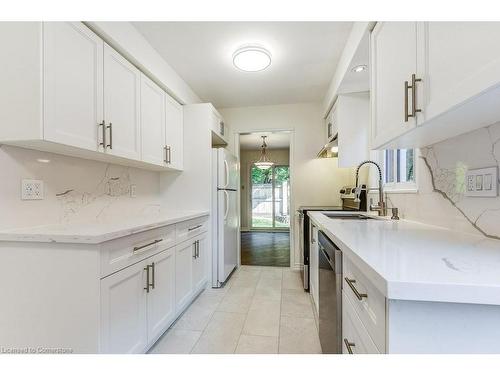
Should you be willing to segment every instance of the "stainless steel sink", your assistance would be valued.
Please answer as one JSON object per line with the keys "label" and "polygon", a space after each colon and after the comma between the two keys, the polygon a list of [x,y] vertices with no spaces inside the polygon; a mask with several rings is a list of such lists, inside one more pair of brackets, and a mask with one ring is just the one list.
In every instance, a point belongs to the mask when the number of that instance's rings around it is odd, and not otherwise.
{"label": "stainless steel sink", "polygon": [[328,217],[333,219],[350,220],[372,220],[375,218],[361,214],[354,214],[356,213],[350,214],[327,213],[323,214]]}

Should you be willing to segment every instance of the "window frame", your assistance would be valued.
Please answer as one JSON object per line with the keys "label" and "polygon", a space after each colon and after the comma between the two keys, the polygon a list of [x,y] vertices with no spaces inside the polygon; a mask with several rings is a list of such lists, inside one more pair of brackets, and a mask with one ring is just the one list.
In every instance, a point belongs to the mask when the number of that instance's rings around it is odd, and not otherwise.
{"label": "window frame", "polygon": [[386,182],[386,160],[385,156],[388,149],[381,150],[379,156],[379,160],[384,172],[383,177],[383,187],[385,192],[392,193],[418,193],[418,179],[419,175],[418,166],[419,149],[413,148],[414,156],[413,162],[414,174],[414,180],[410,182],[397,182],[398,167],[397,158],[397,151],[402,149],[394,149],[393,158],[393,174],[394,182]]}

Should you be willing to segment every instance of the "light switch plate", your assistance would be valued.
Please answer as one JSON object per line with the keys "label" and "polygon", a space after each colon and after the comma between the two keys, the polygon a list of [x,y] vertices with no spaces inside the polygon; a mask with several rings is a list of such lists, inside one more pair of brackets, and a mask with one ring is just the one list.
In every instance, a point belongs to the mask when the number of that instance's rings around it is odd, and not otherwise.
{"label": "light switch plate", "polygon": [[44,199],[44,186],[43,181],[39,180],[27,179],[22,179],[21,186],[21,200],[40,200]]}
{"label": "light switch plate", "polygon": [[474,197],[498,197],[498,167],[488,167],[490,168],[473,169],[466,171],[466,187],[465,196]]}

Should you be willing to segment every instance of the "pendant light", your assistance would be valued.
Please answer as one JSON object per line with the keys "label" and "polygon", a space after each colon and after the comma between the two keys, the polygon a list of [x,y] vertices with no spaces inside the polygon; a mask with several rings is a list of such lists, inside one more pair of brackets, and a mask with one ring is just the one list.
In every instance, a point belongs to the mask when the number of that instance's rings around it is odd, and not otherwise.
{"label": "pendant light", "polygon": [[266,153],[267,143],[266,145],[266,140],[267,136],[261,136],[262,138],[261,154],[260,158],[255,164],[256,167],[262,170],[267,170],[273,166],[274,164],[268,157]]}

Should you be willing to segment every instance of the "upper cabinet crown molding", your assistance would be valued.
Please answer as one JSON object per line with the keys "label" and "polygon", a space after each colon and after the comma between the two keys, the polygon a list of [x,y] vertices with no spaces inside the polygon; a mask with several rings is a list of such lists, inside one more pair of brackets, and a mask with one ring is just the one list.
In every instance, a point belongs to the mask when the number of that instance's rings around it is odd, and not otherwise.
{"label": "upper cabinet crown molding", "polygon": [[423,147],[491,124],[500,120],[500,108],[497,103],[500,92],[500,51],[496,47],[500,41],[500,22],[378,22],[371,35],[372,124],[371,148],[398,148]]}
{"label": "upper cabinet crown molding", "polygon": [[[0,126],[0,143],[72,156],[155,170],[182,170],[183,137],[182,133],[183,107],[179,105],[175,107],[176,113],[167,124],[165,111],[167,94],[138,70],[135,66],[107,44],[97,35],[81,22],[13,22],[0,24],[1,55],[4,67],[1,72],[0,100],[10,104],[2,110],[0,120],[9,126]],[[157,101],[150,95],[147,100],[141,100],[141,82],[147,82],[156,94]],[[168,152],[166,134],[170,135],[172,143]]]}

